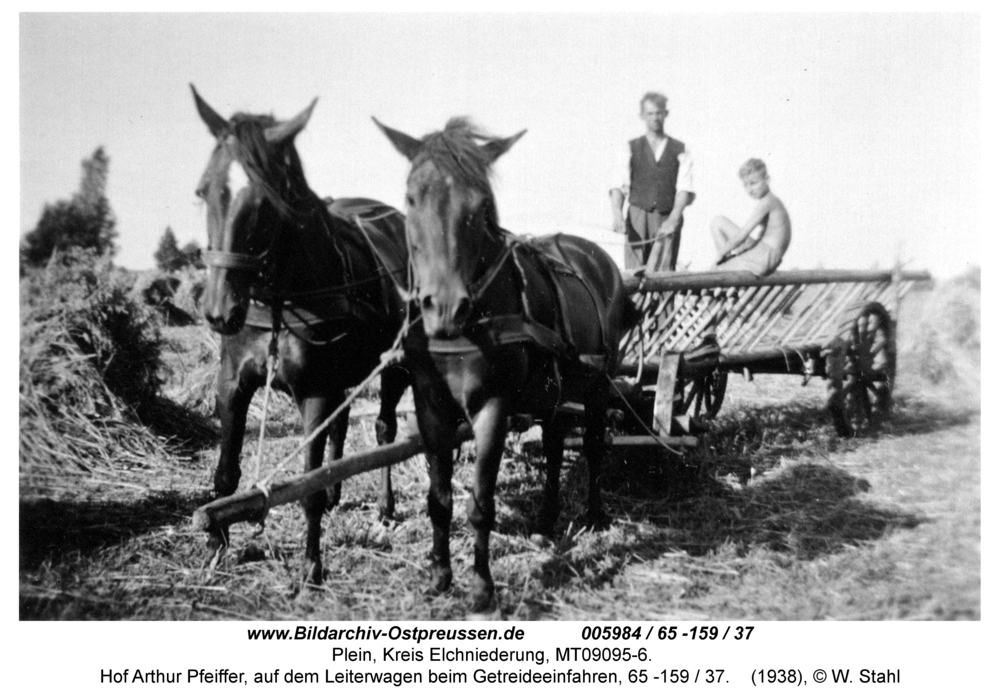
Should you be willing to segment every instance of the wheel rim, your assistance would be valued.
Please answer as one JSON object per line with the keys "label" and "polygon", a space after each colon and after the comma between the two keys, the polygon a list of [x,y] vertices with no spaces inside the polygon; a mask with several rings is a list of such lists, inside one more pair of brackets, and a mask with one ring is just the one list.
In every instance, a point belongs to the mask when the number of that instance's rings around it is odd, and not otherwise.
{"label": "wheel rim", "polygon": [[692,417],[702,417],[711,418],[717,415],[722,405],[726,388],[728,375],[725,371],[715,370],[706,375],[696,377],[684,382],[684,394],[681,412]]}
{"label": "wheel rim", "polygon": [[869,303],[858,311],[849,325],[844,356],[843,379],[840,395],[843,422],[840,426],[841,431],[853,435],[867,427],[876,427],[888,412],[895,375],[895,352],[891,322],[887,311],[879,303]]}

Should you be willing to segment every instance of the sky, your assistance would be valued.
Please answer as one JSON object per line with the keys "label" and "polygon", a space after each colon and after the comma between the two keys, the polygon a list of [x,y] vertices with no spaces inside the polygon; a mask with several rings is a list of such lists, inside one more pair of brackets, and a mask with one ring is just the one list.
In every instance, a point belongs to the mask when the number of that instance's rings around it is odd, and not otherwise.
{"label": "sky", "polygon": [[223,116],[242,111],[290,118],[319,97],[312,119],[296,142],[311,187],[321,196],[369,196],[400,207],[409,166],[371,122],[371,117],[417,137],[442,127],[450,116],[467,115],[496,136],[528,132],[496,165],[495,192],[502,225],[517,233],[611,231],[608,189],[621,183],[625,143],[643,132],[638,99],[649,89],[668,95],[667,133],[685,142],[693,157],[696,199],[686,212],[679,261],[693,270],[708,269],[714,256],[707,223],[721,213],[739,222],[753,209],[736,172],[750,156],[766,160],[773,191],[786,203],[794,234],[782,268],[887,268],[898,262],[947,278],[981,262],[981,22],[977,14],[311,14],[89,14],[22,14],[19,19],[20,233],[34,228],[45,204],[70,197],[79,185],[81,160],[103,145],[110,158],[108,197],[118,222],[118,263],[134,270],[154,267],[153,253],[167,225],[181,242],[205,243],[205,210],[193,194],[214,142],[194,109],[189,83]]}

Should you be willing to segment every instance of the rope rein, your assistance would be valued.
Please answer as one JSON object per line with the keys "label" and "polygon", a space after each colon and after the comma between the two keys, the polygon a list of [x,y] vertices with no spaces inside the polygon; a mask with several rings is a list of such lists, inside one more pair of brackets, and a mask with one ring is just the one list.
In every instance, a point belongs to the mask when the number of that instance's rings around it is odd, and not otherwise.
{"label": "rope rein", "polygon": [[409,328],[421,318],[409,321],[409,310],[406,319],[390,349],[382,354],[379,363],[365,379],[352,389],[342,403],[319,425],[284,459],[264,478],[256,481],[254,487],[262,491],[265,497],[265,516],[270,496],[270,484],[275,477],[286,469],[291,462],[329,426],[384,369],[400,360],[403,354],[401,349],[402,341]]}

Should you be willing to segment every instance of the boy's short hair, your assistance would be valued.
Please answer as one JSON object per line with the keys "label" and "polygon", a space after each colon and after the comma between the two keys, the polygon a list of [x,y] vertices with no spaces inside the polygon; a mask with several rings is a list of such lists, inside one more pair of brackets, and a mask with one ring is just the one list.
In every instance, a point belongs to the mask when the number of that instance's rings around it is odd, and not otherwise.
{"label": "boy's short hair", "polygon": [[742,165],[739,170],[739,177],[744,180],[755,172],[760,172],[767,176],[767,169],[765,163],[761,160],[757,158],[751,158]]}
{"label": "boy's short hair", "polygon": [[653,103],[661,109],[666,110],[667,104],[667,97],[661,93],[653,91],[645,93],[640,101],[640,112],[644,105],[647,101]]}

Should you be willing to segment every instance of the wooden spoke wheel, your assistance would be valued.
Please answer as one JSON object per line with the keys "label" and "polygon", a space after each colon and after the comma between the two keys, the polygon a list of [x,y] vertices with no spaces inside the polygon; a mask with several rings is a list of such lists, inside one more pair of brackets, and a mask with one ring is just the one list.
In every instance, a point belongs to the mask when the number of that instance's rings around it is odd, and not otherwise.
{"label": "wooden spoke wheel", "polygon": [[676,414],[686,414],[691,417],[714,418],[721,409],[728,381],[728,372],[717,368],[709,372],[685,380],[682,388],[680,405],[676,409]]}
{"label": "wooden spoke wheel", "polygon": [[839,338],[827,350],[828,404],[837,432],[842,436],[853,436],[870,427],[876,427],[889,411],[896,367],[896,354],[894,330],[889,314],[883,306],[876,302],[867,302],[854,307],[845,315]]}

